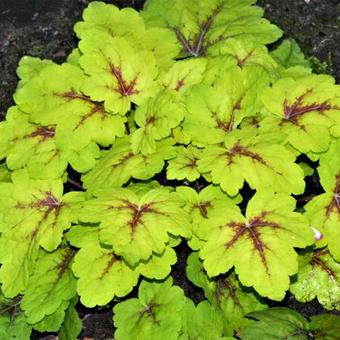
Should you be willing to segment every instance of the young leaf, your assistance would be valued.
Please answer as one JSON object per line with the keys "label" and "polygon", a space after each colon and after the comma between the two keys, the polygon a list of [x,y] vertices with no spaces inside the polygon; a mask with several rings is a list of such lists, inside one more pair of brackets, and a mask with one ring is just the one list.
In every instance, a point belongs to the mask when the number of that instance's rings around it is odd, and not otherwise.
{"label": "young leaf", "polygon": [[[27,318],[27,321],[32,324],[39,322],[46,316],[48,316],[56,312],[63,302],[69,302],[76,294],[76,281],[70,269],[70,264],[76,252],[70,248],[66,247],[51,253],[41,251],[34,270],[28,281],[24,296],[21,302],[21,306]],[[68,303],[65,307],[67,309]]]}
{"label": "young leaf", "polygon": [[136,339],[145,340],[150,339],[159,340],[164,339],[173,340],[178,339],[179,333],[181,329],[181,312],[185,305],[185,298],[182,290],[176,286],[172,286],[172,281],[169,277],[167,280],[161,283],[151,283],[144,281],[140,284],[138,298],[129,299],[119,303],[114,308],[114,323],[117,328],[115,335],[116,340],[125,340]]}
{"label": "young leaf", "polygon": [[[92,40],[81,41],[79,45],[80,49],[83,54],[79,60],[81,66],[90,77],[86,79],[83,88],[84,93],[89,96],[93,101],[104,101],[104,106],[107,111],[124,115],[130,110],[131,103],[142,104],[147,98],[152,96],[157,92],[159,88],[155,81],[158,73],[153,54],[144,50],[138,50],[124,38],[120,37],[111,38],[109,35],[103,37],[104,41],[97,35],[96,31],[91,34]],[[147,64],[144,60],[148,60]]]}
{"label": "young leaf", "polygon": [[145,155],[133,152],[129,138],[125,137],[126,138],[117,139],[110,151],[102,151],[102,157],[97,163],[95,167],[90,171],[82,176],[84,187],[91,191],[106,187],[120,187],[132,178],[144,180],[151,179],[155,174],[160,172],[164,166],[165,160],[172,158],[176,155],[175,148],[173,147],[174,141],[171,139],[164,139],[156,143],[156,151],[151,154]]}
{"label": "young leaf", "polygon": [[255,136],[252,130],[247,130],[239,130],[227,136],[223,146],[209,146],[204,149],[198,163],[198,170],[202,173],[210,173],[213,184],[220,184],[221,188],[231,196],[235,196],[242,187],[245,179],[252,189],[261,190],[268,187],[277,192],[283,192],[299,194],[303,192],[305,187],[303,170],[295,163],[295,155],[282,145],[276,144],[272,144],[266,137],[260,136]]}
{"label": "young leaf", "polygon": [[243,340],[264,339],[268,340],[281,339],[308,340],[308,322],[297,312],[287,308],[274,307],[263,311],[259,311],[247,314],[249,318],[256,320],[240,331]]}
{"label": "young leaf", "polygon": [[290,290],[298,301],[303,302],[307,302],[312,300],[316,297],[321,305],[326,309],[329,310],[335,309],[340,310],[340,263],[335,262],[328,252],[327,250],[317,250],[312,253],[308,253],[302,256],[299,256],[299,271],[295,282],[291,285]]}
{"label": "young leaf", "polygon": [[265,44],[273,42],[281,36],[281,32],[276,26],[272,25],[266,20],[261,18],[263,11],[258,7],[249,6],[256,2],[252,0],[232,1],[225,1],[211,0],[203,5],[193,0],[186,1],[174,0],[148,0],[145,5],[143,13],[142,13],[147,25],[161,27],[166,27],[173,31],[173,34],[177,36],[178,44],[182,50],[182,55],[195,57],[200,56],[220,54],[229,38],[236,37],[243,40],[248,40],[259,43]]}
{"label": "young leaf", "polygon": [[168,161],[167,172],[167,179],[174,179],[181,180],[186,179],[190,182],[192,182],[199,178],[201,174],[200,173],[197,168],[197,163],[201,150],[193,146],[189,145],[187,148],[182,146],[176,147],[177,155],[176,157]]}
{"label": "young leaf", "polygon": [[225,275],[216,279],[209,278],[203,268],[202,262],[199,259],[198,253],[192,253],[188,258],[186,271],[188,279],[197,286],[202,288],[207,299],[219,312],[223,316],[224,334],[232,335],[241,328],[242,328],[250,322],[243,317],[246,314],[253,311],[263,310],[267,307],[254,293],[252,290],[246,289],[240,285],[234,274]]}
{"label": "young leaf", "polygon": [[186,299],[186,302],[182,311],[183,324],[181,332],[178,338],[180,340],[200,339],[211,340],[217,340],[222,339],[223,329],[223,321],[222,316],[217,309],[212,306],[208,301],[202,301],[196,306],[190,299]]}
{"label": "young leaf", "polygon": [[328,151],[320,156],[320,165],[318,169],[322,186],[326,192],[314,198],[305,206],[306,214],[311,222],[311,225],[321,231],[324,236],[324,240],[327,242],[330,252],[336,261],[340,262],[340,251],[339,247],[340,233],[340,139],[332,143]]}
{"label": "young leaf", "polygon": [[85,202],[82,210],[80,219],[85,222],[100,222],[100,240],[105,244],[112,245],[114,252],[118,255],[123,257],[129,264],[134,266],[141,260],[147,260],[153,253],[162,254],[169,239],[169,234],[190,237],[188,216],[182,210],[184,203],[176,193],[170,192],[163,188],[152,190],[145,194],[138,195],[129,189],[120,189],[103,191],[96,194],[98,198]]}
{"label": "young leaf", "polygon": [[229,209],[227,215],[214,216],[202,222],[197,234],[202,239],[207,241],[200,250],[200,256],[204,261],[204,267],[210,277],[226,272],[234,266],[241,283],[246,286],[253,286],[259,294],[274,300],[282,300],[289,285],[289,276],[294,275],[298,270],[297,255],[293,247],[303,248],[313,243],[314,238],[305,218],[300,214],[293,212],[295,208],[295,199],[285,194],[273,194],[269,191],[263,191],[255,194],[248,204],[246,216],[242,215],[237,208]]}
{"label": "young leaf", "polygon": [[2,234],[0,240],[0,260],[2,264],[0,271],[0,277],[5,297],[13,297],[23,292],[27,285],[29,276],[34,268],[40,245],[47,251],[54,251],[61,242],[63,231],[69,228],[72,221],[76,221],[78,204],[84,198],[81,192],[71,192],[63,196],[63,186],[61,180],[31,180],[23,170],[13,173],[12,179],[13,183],[0,183],[1,201],[1,230]]}
{"label": "young leaf", "polygon": [[324,152],[328,149],[330,138],[329,128],[334,124],[334,118],[339,117],[340,109],[340,103],[339,90],[338,86],[334,85],[334,79],[326,75],[313,75],[295,80],[290,78],[281,79],[263,93],[262,99],[268,114],[260,123],[260,131],[281,134],[286,137],[286,141],[301,152],[306,153],[312,151],[317,153]]}

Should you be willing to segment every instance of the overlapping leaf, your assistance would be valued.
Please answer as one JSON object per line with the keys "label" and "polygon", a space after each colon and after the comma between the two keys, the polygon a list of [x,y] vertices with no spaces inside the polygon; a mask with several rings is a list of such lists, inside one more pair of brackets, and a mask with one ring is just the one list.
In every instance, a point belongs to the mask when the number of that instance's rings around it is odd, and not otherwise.
{"label": "overlapping leaf", "polygon": [[6,297],[15,297],[18,293],[22,293],[27,286],[29,276],[34,268],[40,246],[49,251],[54,251],[61,242],[64,229],[69,229],[71,222],[77,220],[77,212],[79,202],[83,200],[83,194],[79,192],[70,192],[63,196],[63,186],[61,180],[31,180],[25,171],[18,171],[12,175],[13,183],[0,183],[1,201],[0,211],[1,217],[0,260],[2,264],[0,271],[0,277],[3,291]]}
{"label": "overlapping leaf", "polygon": [[227,215],[214,216],[202,222],[197,234],[201,239],[206,240],[200,251],[200,256],[204,261],[204,266],[210,278],[226,272],[234,266],[241,283],[246,286],[253,286],[260,295],[269,297],[274,300],[282,300],[289,285],[289,276],[294,275],[298,270],[297,255],[293,247],[303,248],[313,243],[314,239],[306,219],[300,214],[293,212],[295,208],[295,199],[285,194],[273,194],[269,191],[263,191],[255,194],[248,204],[246,216],[242,215],[237,207],[229,208]]}
{"label": "overlapping leaf", "polygon": [[327,250],[317,250],[299,257],[299,271],[295,282],[291,285],[290,290],[295,296],[296,299],[301,302],[307,302],[312,300],[316,297],[326,310],[330,310],[335,309],[340,310],[340,263],[337,263],[330,255]]}
{"label": "overlapping leaf", "polygon": [[203,268],[202,262],[199,259],[198,253],[192,253],[189,257],[187,263],[187,276],[195,285],[203,289],[206,297],[213,306],[223,315],[224,333],[228,335],[232,335],[241,328],[245,326],[248,322],[244,317],[244,315],[252,311],[262,310],[266,308],[266,306],[254,293],[254,292],[241,286],[234,274],[225,275],[216,279],[209,278]]}
{"label": "overlapping leaf", "polygon": [[261,18],[263,13],[262,9],[250,6],[256,1],[250,0],[234,1],[226,1],[210,0],[203,3],[192,0],[187,1],[175,0],[148,0],[145,5],[143,13],[147,25],[161,27],[166,27],[170,29],[177,38],[179,47],[181,47],[183,56],[194,56],[215,55],[223,53],[224,47],[229,38],[236,38],[264,44],[273,42],[281,36],[281,32],[276,26],[272,25],[266,20]]}
{"label": "overlapping leaf", "polygon": [[1,137],[0,138],[0,158],[6,158],[6,163],[9,169],[14,170],[22,168],[26,168],[31,177],[40,179],[59,178],[64,174],[69,162],[74,169],[80,172],[84,172],[89,170],[94,166],[95,160],[99,155],[99,150],[97,145],[87,143],[85,147],[74,152],[71,147],[61,148],[57,146],[56,129],[56,125],[50,125],[46,126],[39,124],[30,123],[28,115],[23,113],[16,107],[10,108],[6,117],[6,121],[0,124]]}
{"label": "overlapping leaf", "polygon": [[130,140],[127,136],[126,138],[117,139],[110,151],[102,151],[102,157],[97,163],[95,167],[90,171],[82,176],[82,179],[85,187],[91,191],[109,186],[112,187],[120,187],[132,178],[146,180],[151,178],[162,170],[165,160],[169,159],[175,156],[176,152],[173,146],[174,143],[172,139],[164,139],[156,143],[156,151],[151,154],[145,155],[141,153],[133,153]]}
{"label": "overlapping leaf", "polygon": [[285,192],[298,194],[303,192],[305,184],[303,171],[298,165],[294,163],[296,156],[282,145],[276,144],[272,144],[271,139],[264,136],[255,136],[253,129],[244,129],[229,134],[226,138],[223,146],[209,146],[205,148],[198,162],[198,170],[202,173],[207,173],[211,174],[212,183],[220,185],[222,189],[232,196],[236,195],[243,185],[245,180],[253,189],[261,190],[268,187],[277,192]]}
{"label": "overlapping leaf", "polygon": [[268,84],[269,82],[268,74],[262,68],[254,68],[242,70],[236,67],[230,67],[227,72],[223,72],[214,81],[212,86],[203,84],[196,86],[189,92],[189,96],[186,104],[188,112],[183,123],[183,129],[191,138],[192,143],[196,145],[215,144],[223,142],[226,136],[237,127],[245,117],[255,116],[257,112],[261,110],[262,104],[259,95]]}
{"label": "overlapping leaf", "polygon": [[76,296],[76,281],[71,271],[71,262],[76,252],[68,247],[63,247],[54,252],[50,253],[41,252],[32,275],[29,277],[25,294],[21,302],[21,308],[23,309],[29,323],[33,324],[41,321],[44,317],[52,314],[57,311],[63,302],[67,302]]}
{"label": "overlapping leaf", "polygon": [[288,78],[282,79],[275,83],[272,88],[268,88],[264,93],[262,99],[268,113],[264,120],[260,123],[260,131],[265,132],[269,131],[283,136],[284,141],[288,142],[299,151],[303,153],[314,152],[318,153],[325,152],[328,148],[330,140],[330,133],[329,128],[340,123],[340,87],[334,84],[334,80],[331,76],[323,75],[312,75],[297,79]]}
{"label": "overlapping leaf", "polygon": [[145,194],[143,193],[139,196],[134,192],[128,189],[116,189],[99,192],[96,194],[97,198],[84,203],[80,218],[83,222],[100,222],[100,239],[104,244],[111,245],[116,254],[123,257],[129,264],[135,266],[140,260],[148,260],[153,253],[162,254],[169,239],[169,234],[190,237],[190,231],[188,227],[189,221],[187,216],[182,209],[184,202],[178,195],[163,188],[152,190]]}
{"label": "overlapping leaf", "polygon": [[144,340],[153,339],[157,340],[166,339],[173,340],[178,339],[181,328],[181,315],[180,313],[185,306],[185,298],[182,290],[176,286],[172,286],[172,281],[169,277],[167,280],[161,283],[151,283],[144,281],[140,284],[138,298],[129,299],[119,303],[114,308],[114,323],[117,328],[115,334],[116,340],[124,340],[137,339]]}
{"label": "overlapping leaf", "polygon": [[327,242],[330,252],[336,261],[340,262],[340,249],[339,245],[340,239],[340,139],[332,143],[328,152],[325,153],[320,156],[320,165],[318,169],[321,184],[325,191],[326,192],[314,198],[305,206],[306,212],[312,227],[316,228],[322,232],[324,236],[324,241]]}

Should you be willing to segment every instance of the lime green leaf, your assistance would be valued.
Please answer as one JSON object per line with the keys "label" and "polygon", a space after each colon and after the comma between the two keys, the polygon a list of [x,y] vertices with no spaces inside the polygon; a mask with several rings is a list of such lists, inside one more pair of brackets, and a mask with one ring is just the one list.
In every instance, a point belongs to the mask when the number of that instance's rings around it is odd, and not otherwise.
{"label": "lime green leaf", "polygon": [[340,328],[340,318],[338,315],[324,314],[319,314],[321,315],[312,316],[311,321],[309,325],[310,330],[313,335],[314,339],[319,340],[333,340],[339,338]]}
{"label": "lime green leaf", "polygon": [[[160,92],[157,96],[150,99],[143,105],[139,106],[135,112],[134,119],[139,127],[137,130],[132,133],[131,137],[132,151],[136,153],[140,152],[146,155],[155,152],[157,146],[155,142],[167,137],[170,136],[172,129],[179,125],[184,118],[185,110],[184,105],[175,100],[172,96],[165,92]],[[172,115],[168,115],[170,111]]]}
{"label": "lime green leaf", "polygon": [[61,242],[63,231],[69,228],[72,221],[77,220],[78,203],[83,200],[83,194],[79,192],[71,192],[63,196],[63,185],[61,180],[31,180],[24,171],[14,172],[12,177],[13,183],[0,183],[1,205],[0,209],[2,221],[1,225],[2,233],[0,240],[0,260],[2,264],[0,271],[3,293],[8,297],[13,297],[22,292],[27,286],[28,278],[34,267],[38,255],[39,245],[49,252],[55,250]]}
{"label": "lime green leaf", "polygon": [[310,63],[305,57],[299,46],[294,39],[285,39],[275,50],[271,52],[271,56],[284,68],[288,68],[296,66],[302,66],[306,68],[310,68]]}
{"label": "lime green leaf", "polygon": [[35,77],[38,76],[42,69],[46,67],[54,64],[51,60],[36,58],[38,57],[36,57],[25,56],[20,59],[18,67],[16,71],[18,76],[20,79],[19,86],[22,86],[30,80]]}
{"label": "lime green leaf", "polygon": [[199,178],[201,174],[200,173],[197,168],[197,163],[201,150],[193,146],[190,145],[187,147],[180,146],[176,148],[177,156],[174,158],[168,161],[167,172],[167,179],[174,179],[181,180],[186,179],[191,182]]}
{"label": "lime green leaf", "polygon": [[265,133],[268,132],[279,134],[286,136],[286,141],[301,152],[306,153],[312,151],[317,153],[324,152],[328,149],[330,138],[329,128],[334,124],[334,120],[339,117],[340,109],[340,104],[339,87],[335,85],[332,77],[325,75],[313,75],[295,80],[290,78],[281,79],[263,93],[262,100],[268,112],[266,117],[260,122],[260,131]]}
{"label": "lime green leaf", "polygon": [[97,305],[104,305],[108,303],[115,297],[122,297],[128,294],[137,283],[139,274],[128,266],[123,260],[114,254],[112,250],[101,247],[99,244],[90,243],[81,248],[75,257],[72,268],[74,275],[78,278],[77,285],[77,291],[80,296],[80,300],[82,304],[88,307],[93,307]]}
{"label": "lime green leaf", "polygon": [[308,163],[304,162],[300,162],[298,163],[299,165],[302,169],[304,173],[305,177],[310,176],[312,176],[313,175],[315,171]]}
{"label": "lime green leaf", "polygon": [[272,144],[266,137],[256,136],[249,129],[245,131],[239,130],[229,134],[225,140],[224,146],[209,146],[204,149],[198,163],[198,170],[202,173],[210,173],[213,184],[220,184],[222,189],[232,196],[236,195],[243,185],[244,180],[254,189],[259,190],[269,187],[274,191],[281,192],[285,192],[298,194],[303,192],[305,186],[303,172],[301,168],[294,163],[296,156],[282,145],[276,144]]}
{"label": "lime green leaf", "polygon": [[[92,32],[91,36],[94,41],[81,41],[79,45],[80,49],[83,54],[79,60],[81,66],[90,77],[86,79],[83,88],[84,93],[89,96],[93,101],[104,101],[104,106],[106,110],[124,115],[130,110],[131,103],[142,104],[147,98],[152,96],[158,91],[159,87],[155,82],[158,72],[155,62],[155,59],[152,53],[134,48],[125,38],[119,37],[112,38],[108,35],[103,34],[104,42],[96,32]],[[144,60],[148,60],[147,64]]]}
{"label": "lime green leaf", "polygon": [[[76,295],[76,281],[70,269],[70,264],[76,252],[70,248],[61,248],[55,252],[49,253],[41,252],[34,271],[28,282],[24,297],[21,302],[21,308],[23,309],[29,323],[33,324],[39,322],[46,316],[53,314],[65,300],[67,302]],[[68,303],[65,307],[67,309]]]}
{"label": "lime green leaf", "polygon": [[268,86],[269,82],[268,76],[264,70],[260,68],[247,68],[242,70],[234,66],[221,74],[215,80],[211,86],[202,84],[194,87],[189,93],[186,103],[188,113],[185,118],[183,125],[183,129],[191,138],[192,142],[196,145],[200,145],[221,143],[228,134],[238,126],[245,117],[254,116],[263,106],[259,96],[265,86]]}
{"label": "lime green leaf", "polygon": [[241,215],[237,208],[229,209],[227,214],[215,216],[202,222],[198,232],[199,237],[207,241],[200,250],[200,256],[204,261],[204,267],[210,277],[225,273],[234,266],[241,283],[246,286],[253,286],[259,294],[274,300],[282,300],[289,285],[289,276],[296,274],[298,270],[297,255],[293,247],[303,248],[314,243],[314,238],[306,219],[300,214],[293,212],[295,208],[295,199],[285,194],[274,194],[268,191],[263,191],[255,194],[248,204],[246,216]]}
{"label": "lime green leaf", "polygon": [[148,0],[145,5],[143,15],[147,25],[161,27],[166,27],[172,30],[178,41],[178,45],[181,47],[183,56],[193,56],[216,55],[222,53],[225,45],[229,38],[236,37],[243,40],[248,40],[259,43],[264,44],[273,42],[281,36],[281,32],[276,26],[272,25],[266,20],[261,18],[263,13],[262,8],[249,6],[256,2],[251,0],[233,1],[222,1],[214,0],[207,2],[203,5],[193,0],[186,1],[176,0]]}
{"label": "lime green leaf", "polygon": [[253,323],[241,330],[241,338],[245,340],[261,339],[270,340],[282,339],[301,340],[308,340],[308,323],[299,313],[291,309],[275,307],[262,311],[255,312],[248,314],[248,317],[256,320]]}
{"label": "lime green leaf", "polygon": [[181,340],[199,339],[212,340],[217,340],[222,339],[223,327],[223,321],[222,316],[217,309],[210,305],[208,301],[202,301],[196,306],[190,299],[186,299],[185,305],[182,311],[183,319],[183,326],[180,335],[178,339]]}
{"label": "lime green leaf", "polygon": [[172,286],[172,281],[170,278],[161,283],[150,283],[144,280],[139,287],[138,299],[136,298],[126,300],[118,304],[114,308],[114,323],[117,328],[115,335],[116,340],[125,340],[136,339],[145,340],[152,339],[159,340],[163,339],[172,340],[178,339],[179,333],[181,329],[181,312],[185,305],[185,298],[182,290],[176,286]]}
{"label": "lime green leaf", "polygon": [[11,173],[9,169],[7,168],[6,164],[0,164],[0,182],[10,182],[11,178]]}
{"label": "lime green leaf", "polygon": [[328,245],[330,252],[336,261],[340,262],[340,251],[339,247],[340,233],[340,139],[332,143],[328,151],[320,156],[320,164],[318,171],[320,178],[321,184],[325,191],[326,192],[315,197],[305,206],[306,214],[311,223],[311,226],[319,230],[324,236],[324,240]]}
{"label": "lime green leaf", "polygon": [[312,253],[308,253],[302,256],[299,256],[299,271],[295,282],[291,285],[290,290],[298,301],[303,302],[307,302],[313,300],[316,296],[320,303],[325,309],[330,310],[335,309],[340,310],[340,263],[335,262],[328,252],[327,250],[317,250]]}
{"label": "lime green leaf", "polygon": [[197,192],[193,189],[189,187],[177,187],[176,190],[186,202],[184,209],[190,216],[191,222],[190,224],[192,228],[192,235],[188,242],[190,247],[195,250],[199,249],[203,241],[198,238],[197,231],[201,223],[209,217],[216,215],[223,214],[226,210],[231,208],[236,203],[231,200],[231,198],[221,191],[219,187],[211,185],[209,185],[199,192]]}
{"label": "lime green leaf", "polygon": [[56,332],[60,329],[65,317],[65,311],[68,307],[69,303],[69,301],[63,301],[55,312],[49,315],[45,316],[42,320],[37,323],[33,324],[33,329],[38,331],[42,333],[45,332]]}
{"label": "lime green leaf", "polygon": [[79,67],[79,59],[82,54],[81,53],[79,49],[80,48],[74,48],[68,56],[67,59],[67,63],[71,64],[72,65]]}
{"label": "lime green leaf", "polygon": [[76,302],[77,304],[77,299],[74,299],[70,304],[69,308],[67,309],[64,321],[58,334],[59,339],[62,340],[71,340],[78,339],[78,337],[82,329],[82,321],[79,316],[75,308]]}
{"label": "lime green leaf", "polygon": [[141,260],[147,260],[153,253],[162,254],[169,239],[169,234],[190,237],[190,231],[188,227],[189,222],[188,217],[182,210],[184,203],[177,194],[162,188],[152,190],[145,194],[143,192],[140,196],[128,189],[118,189],[99,192],[96,195],[98,198],[85,202],[82,210],[80,219],[85,222],[100,222],[100,240],[105,244],[112,245],[114,251],[117,255],[122,256],[130,265],[135,265]]}
{"label": "lime green leaf", "polygon": [[19,305],[20,303],[20,298],[18,297],[14,299],[6,299],[1,293],[0,298],[0,338],[4,340],[12,340],[16,339],[23,340],[29,340],[32,330],[32,326],[28,324],[25,316],[20,309]]}
{"label": "lime green leaf", "polygon": [[234,274],[232,274],[214,279],[209,278],[203,268],[202,262],[199,259],[198,253],[193,253],[188,257],[187,266],[187,276],[195,285],[202,288],[208,300],[219,312],[223,317],[224,329],[224,333],[231,335],[236,331],[248,324],[248,320],[244,318],[244,315],[252,311],[264,310],[267,306],[249,289],[244,289],[236,278]]}
{"label": "lime green leaf", "polygon": [[164,166],[165,160],[169,159],[177,155],[173,146],[174,142],[172,139],[164,139],[156,143],[156,150],[153,154],[144,155],[140,153],[133,153],[129,137],[126,138],[117,139],[113,145],[111,150],[102,152],[102,157],[97,163],[94,169],[82,176],[83,186],[91,191],[106,187],[120,187],[132,178],[144,180],[151,179],[155,174],[160,172]]}

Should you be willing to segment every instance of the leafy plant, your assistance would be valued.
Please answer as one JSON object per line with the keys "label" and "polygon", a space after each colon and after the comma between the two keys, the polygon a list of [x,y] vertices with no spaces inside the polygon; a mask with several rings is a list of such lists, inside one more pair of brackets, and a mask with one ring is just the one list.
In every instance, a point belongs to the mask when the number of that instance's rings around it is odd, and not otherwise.
{"label": "leafy plant", "polygon": [[[78,303],[90,308],[98,306],[113,308],[116,339],[243,339],[287,337],[333,339],[340,318],[327,315],[313,317],[310,323],[297,313],[283,308],[267,308],[271,304],[283,300],[289,290],[302,303],[316,298],[328,310],[339,310],[340,222],[340,89],[331,76],[313,74],[310,65],[295,42],[287,39],[270,52],[266,46],[279,39],[282,31],[262,17],[263,11],[250,0],[211,0],[207,1],[147,0],[141,13],[130,8],[120,9],[102,2],[92,1],[74,28],[80,43],[62,65],[32,57],[22,57],[17,72],[20,79],[14,98],[16,105],[8,109],[5,121],[0,123],[0,284],[0,334],[3,339],[28,339],[32,331],[56,332],[61,340],[77,339],[81,331],[81,321],[77,313]],[[201,292],[203,301],[191,300],[187,291],[173,284],[172,265],[183,265],[186,259],[178,258],[178,246],[186,242],[192,250],[187,260],[187,277]]]}

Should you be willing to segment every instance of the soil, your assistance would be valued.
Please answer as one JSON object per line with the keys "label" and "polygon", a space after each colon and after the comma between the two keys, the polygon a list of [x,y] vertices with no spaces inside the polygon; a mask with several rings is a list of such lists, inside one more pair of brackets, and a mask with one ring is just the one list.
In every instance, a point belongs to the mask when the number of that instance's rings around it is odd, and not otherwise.
{"label": "soil", "polygon": [[[9,106],[13,104],[12,95],[15,90],[18,80],[15,72],[18,62],[22,56],[27,55],[51,59],[60,64],[77,44],[77,40],[72,30],[74,23],[80,20],[82,11],[91,0],[1,0],[0,5],[0,116],[4,115]],[[339,83],[340,77],[340,50],[338,46],[340,39],[340,0],[335,0],[259,0],[257,4],[264,8],[266,17],[272,22],[281,27],[285,33],[285,37],[295,38],[306,55],[318,58],[321,62],[314,61],[315,71],[331,73]],[[83,322],[83,328],[82,337],[88,337],[96,339],[111,339],[114,329],[112,323],[112,306],[94,311],[80,307],[79,312]],[[173,268],[173,276],[175,283],[181,286],[187,295],[197,302],[203,298],[202,292],[191,284],[185,277],[185,268],[186,258],[190,250],[184,242],[177,247],[178,262]],[[307,317],[325,312],[323,308],[315,301],[305,304],[301,304],[295,301],[293,297],[289,296],[280,304],[296,309]],[[120,7],[130,6],[139,9],[143,6],[143,0],[106,0],[105,2],[114,4]],[[32,339],[54,339],[53,335],[45,335],[34,333]]]}

